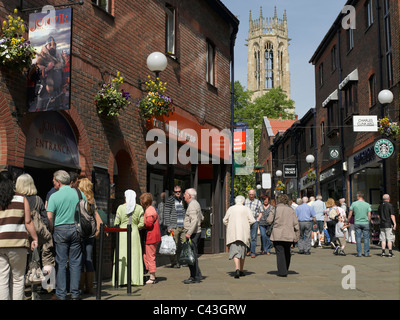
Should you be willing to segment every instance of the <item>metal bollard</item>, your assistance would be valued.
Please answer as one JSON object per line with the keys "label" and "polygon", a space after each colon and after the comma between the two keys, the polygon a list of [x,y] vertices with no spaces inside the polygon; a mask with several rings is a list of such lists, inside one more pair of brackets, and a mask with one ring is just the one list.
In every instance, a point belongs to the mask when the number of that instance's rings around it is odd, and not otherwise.
{"label": "metal bollard", "polygon": [[102,268],[103,252],[104,232],[104,228],[105,228],[104,224],[100,224],[100,228],[99,255],[97,273],[97,285],[96,296],[96,300],[101,300],[102,279]]}
{"label": "metal bollard", "polygon": [[127,295],[131,295],[131,278],[132,266],[132,262],[131,258],[132,252],[131,246],[132,244],[131,240],[132,234],[132,228],[131,224],[128,224],[127,227]]}
{"label": "metal bollard", "polygon": [[[120,240],[119,232],[116,232],[116,236],[115,251],[115,256],[114,275],[114,289],[118,289],[119,285],[119,238]],[[118,229],[120,225],[116,225],[115,228]]]}

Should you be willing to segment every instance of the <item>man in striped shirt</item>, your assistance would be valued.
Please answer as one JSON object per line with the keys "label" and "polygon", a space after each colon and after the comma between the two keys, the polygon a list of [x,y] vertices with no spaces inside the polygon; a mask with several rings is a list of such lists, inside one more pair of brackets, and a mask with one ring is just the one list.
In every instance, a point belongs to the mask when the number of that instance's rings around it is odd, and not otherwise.
{"label": "man in striped shirt", "polygon": [[251,235],[250,252],[247,253],[247,255],[251,255],[252,259],[256,257],[255,252],[257,239],[259,220],[261,216],[262,209],[262,205],[261,201],[255,198],[256,194],[255,190],[251,189],[248,193],[248,197],[245,201],[244,205],[250,209],[256,221],[255,223],[251,225]]}
{"label": "man in striped shirt", "polygon": [[182,190],[180,186],[174,186],[174,194],[169,197],[165,204],[164,211],[164,222],[167,227],[167,232],[170,233],[172,232],[177,247],[176,254],[170,257],[171,261],[171,267],[179,268],[180,266],[177,259],[179,256],[183,242],[187,239],[185,237],[184,222],[185,212],[184,203],[182,197]]}

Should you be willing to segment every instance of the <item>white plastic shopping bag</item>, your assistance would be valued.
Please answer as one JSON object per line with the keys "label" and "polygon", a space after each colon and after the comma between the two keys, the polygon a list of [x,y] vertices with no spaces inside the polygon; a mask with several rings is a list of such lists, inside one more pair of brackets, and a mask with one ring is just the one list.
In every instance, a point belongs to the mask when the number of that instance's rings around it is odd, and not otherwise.
{"label": "white plastic shopping bag", "polygon": [[176,245],[174,240],[172,236],[168,235],[165,235],[161,237],[161,243],[159,251],[160,254],[169,255],[175,255],[176,251]]}

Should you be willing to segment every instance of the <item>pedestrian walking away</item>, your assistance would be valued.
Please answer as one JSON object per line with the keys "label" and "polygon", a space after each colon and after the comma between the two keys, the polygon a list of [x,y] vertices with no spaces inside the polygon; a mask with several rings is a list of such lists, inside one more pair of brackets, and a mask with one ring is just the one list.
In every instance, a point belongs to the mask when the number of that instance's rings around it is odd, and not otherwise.
{"label": "pedestrian walking away", "polygon": [[357,201],[353,202],[350,207],[349,216],[349,221],[354,213],[354,224],[355,228],[356,238],[357,258],[362,256],[362,249],[361,236],[363,237],[364,243],[364,257],[371,257],[369,249],[370,230],[371,212],[372,210],[370,204],[365,201],[363,192],[359,191],[357,194]]}
{"label": "pedestrian walking away", "polygon": [[267,221],[268,225],[273,223],[273,227],[271,237],[276,253],[277,261],[278,276],[283,277],[287,277],[291,259],[291,246],[299,240],[300,234],[300,229],[298,220],[293,208],[290,207],[288,195],[283,194],[278,195],[278,202],[273,213],[269,215]]}
{"label": "pedestrian walking away", "polygon": [[[14,188],[11,176],[6,170],[0,173],[0,224],[2,227],[0,230],[0,300],[23,300],[25,287],[25,274],[27,263],[28,233],[33,238],[29,249],[34,250],[38,245],[38,237],[30,213],[29,204],[26,198],[22,195],[14,192]],[[27,230],[21,233],[20,230]]]}
{"label": "pedestrian walking away", "polygon": [[[65,170],[59,170],[54,173],[53,178],[55,186],[58,191],[52,194],[49,199],[47,207],[47,213],[49,221],[50,230],[53,230],[53,239],[55,248],[56,276],[56,294],[52,297],[57,300],[65,300],[67,296],[67,265],[68,265],[70,277],[68,281],[72,300],[80,299],[80,292],[79,288],[81,272],[82,254],[81,240],[75,225],[75,212],[79,199],[76,190],[70,187],[70,176]],[[82,198],[86,201],[86,196],[82,192]]]}
{"label": "pedestrian walking away", "polygon": [[312,253],[310,252],[311,246],[311,239],[312,225],[316,223],[316,213],[312,206],[308,204],[308,197],[303,197],[302,199],[303,203],[296,208],[295,211],[299,223],[300,229],[300,237],[298,243],[299,253],[308,255]]}
{"label": "pedestrian walking away", "polygon": [[[136,192],[130,189],[129,189],[124,192],[125,198],[125,203],[121,205],[117,208],[116,217],[114,223],[115,225],[119,225],[120,228],[127,228],[129,223],[131,226],[131,271],[132,271],[131,278],[131,284],[135,286],[143,286],[143,264],[142,249],[139,230],[144,227],[144,211],[141,205],[136,203]],[[126,232],[119,232],[119,261],[114,261],[113,280],[115,286],[115,264],[119,263],[119,268],[118,281],[119,285],[127,285],[127,236]]]}
{"label": "pedestrian walking away", "polygon": [[251,211],[248,207],[244,206],[245,198],[239,195],[235,199],[235,205],[229,207],[223,219],[223,224],[227,227],[226,232],[226,244],[229,248],[229,260],[234,260],[235,268],[235,278],[239,278],[240,276],[244,276],[244,266],[247,249],[250,245],[250,226],[256,222]]}

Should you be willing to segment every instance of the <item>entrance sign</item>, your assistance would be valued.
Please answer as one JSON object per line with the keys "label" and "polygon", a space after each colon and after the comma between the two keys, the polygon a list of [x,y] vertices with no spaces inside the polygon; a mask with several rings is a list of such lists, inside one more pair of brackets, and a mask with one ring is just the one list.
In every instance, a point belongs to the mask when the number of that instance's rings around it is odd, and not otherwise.
{"label": "entrance sign", "polygon": [[26,142],[25,157],[30,159],[53,163],[68,167],[79,168],[79,154],[76,139],[72,129],[67,120],[58,112],[47,112],[35,118],[31,124],[28,132]]}
{"label": "entrance sign", "polygon": [[394,146],[392,142],[390,140],[386,139],[382,138],[384,139],[380,139],[375,143],[374,148],[374,150],[376,154],[379,158],[385,159],[388,158],[393,155],[394,151]]}

